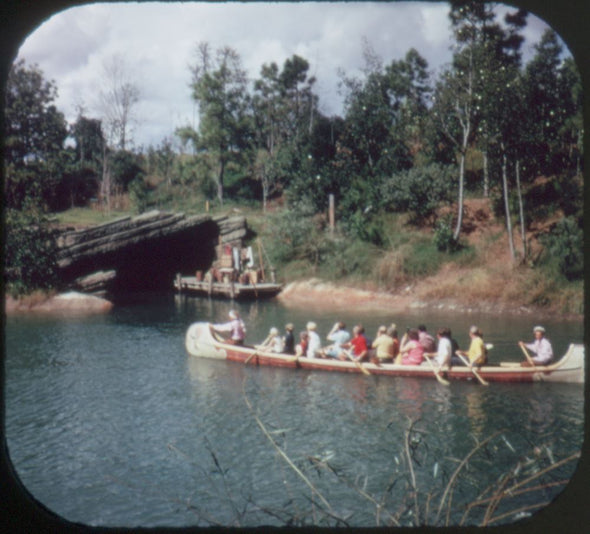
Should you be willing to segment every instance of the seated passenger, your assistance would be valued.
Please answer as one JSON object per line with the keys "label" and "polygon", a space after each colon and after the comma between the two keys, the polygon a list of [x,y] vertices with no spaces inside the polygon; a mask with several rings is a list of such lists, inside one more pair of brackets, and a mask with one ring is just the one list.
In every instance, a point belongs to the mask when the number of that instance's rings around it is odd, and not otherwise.
{"label": "seated passenger", "polygon": [[[527,344],[522,341],[519,341],[519,346],[530,350],[534,355],[530,360],[536,365],[547,365],[551,363],[553,359],[553,351],[552,346],[548,339],[545,336],[545,328],[541,326],[537,326],[533,328],[534,338],[534,342]],[[525,367],[531,366],[531,364],[528,359],[520,364]]]}
{"label": "seated passenger", "polygon": [[377,364],[386,363],[392,363],[394,358],[395,343],[393,338],[385,326],[379,326],[376,337],[372,344],[372,347],[375,351],[371,359],[372,362]]}
{"label": "seated passenger", "polygon": [[436,353],[425,353],[424,357],[435,358],[439,369],[444,366],[450,366],[453,353],[452,350],[452,345],[450,337],[451,335],[450,329],[446,328],[441,328],[437,331],[438,345],[438,349]]}
{"label": "seated passenger", "polygon": [[306,354],[307,358],[314,358],[321,349],[321,341],[319,336],[316,331],[317,327],[316,323],[312,322],[308,322],[306,327],[308,334],[308,342]]}
{"label": "seated passenger", "polygon": [[339,356],[339,360],[346,360],[353,359],[357,361],[361,361],[366,358],[368,354],[368,350],[366,338],[364,334],[364,328],[360,325],[358,325],[353,328],[353,338],[347,343],[342,345],[342,350]]}
{"label": "seated passenger", "polygon": [[308,339],[309,337],[307,331],[303,331],[299,334],[300,342],[296,345],[295,350],[295,354],[298,356],[306,356],[308,343]]}
{"label": "seated passenger", "polygon": [[402,365],[420,365],[424,360],[424,347],[419,341],[419,331],[416,329],[410,329],[403,337],[401,342],[400,353],[402,357],[401,361]]}
{"label": "seated passenger", "polygon": [[419,341],[423,346],[426,353],[431,353],[436,351],[436,344],[433,336],[428,333],[425,325],[418,325],[419,337]]}
{"label": "seated passenger", "polygon": [[319,354],[324,357],[338,358],[338,357],[342,351],[341,347],[350,341],[350,335],[344,323],[340,321],[335,324],[330,332],[327,336],[327,339],[333,343],[333,344],[323,349]]}
{"label": "seated passenger", "polygon": [[293,333],[294,327],[293,323],[288,323],[285,327],[285,335],[283,339],[284,345],[283,353],[291,355],[295,355],[295,341]]}
{"label": "seated passenger", "polygon": [[[478,367],[487,364],[487,350],[484,343],[482,334],[477,326],[471,326],[469,333],[471,340],[469,348],[467,352],[459,350],[455,352],[457,355],[461,355],[467,358],[470,367],[474,366]],[[451,363],[455,364],[457,360],[453,359]],[[461,360],[459,364],[465,364]]]}
{"label": "seated passenger", "polygon": [[279,334],[278,328],[272,327],[267,338],[259,347],[259,348],[267,350],[271,352],[282,353],[284,348],[284,343],[282,338]]}

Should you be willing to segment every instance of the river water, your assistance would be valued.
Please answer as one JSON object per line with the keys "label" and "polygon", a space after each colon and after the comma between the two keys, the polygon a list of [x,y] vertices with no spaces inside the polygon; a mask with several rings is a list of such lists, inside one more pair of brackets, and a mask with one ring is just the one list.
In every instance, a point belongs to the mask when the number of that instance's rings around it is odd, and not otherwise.
{"label": "river water", "polygon": [[[6,319],[6,435],[9,457],[22,483],[35,498],[66,520],[101,526],[280,525],[331,525],[354,526],[479,523],[500,524],[516,520],[536,510],[533,505],[553,501],[576,471],[577,459],[566,460],[582,448],[584,386],[563,384],[491,384],[486,388],[475,382],[453,383],[449,387],[427,380],[274,369],[188,357],[183,346],[186,329],[193,321],[225,321],[231,303],[176,295],[143,294],[121,303],[109,315],[87,318],[22,316]],[[486,341],[494,344],[490,361],[523,359],[515,341],[532,338],[533,321],[528,317],[424,313],[393,316],[387,313],[325,312],[289,309],[274,301],[236,305],[247,323],[249,342],[261,342],[271,326],[282,327],[291,320],[300,331],[308,320],[317,321],[322,337],[339,318],[350,326],[361,321],[371,336],[379,325],[396,322],[400,330],[425,322],[431,331],[449,325],[463,349],[468,345],[467,329],[475,322],[482,328]],[[564,354],[570,342],[583,342],[583,323],[554,320],[544,322],[557,356]],[[526,480],[531,480],[491,507],[489,497]],[[482,506],[467,507],[480,497]]]}

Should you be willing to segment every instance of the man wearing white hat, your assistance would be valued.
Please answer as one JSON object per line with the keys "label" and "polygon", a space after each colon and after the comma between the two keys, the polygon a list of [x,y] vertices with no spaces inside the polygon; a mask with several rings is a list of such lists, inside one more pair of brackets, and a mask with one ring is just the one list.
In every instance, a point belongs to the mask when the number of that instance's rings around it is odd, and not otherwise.
{"label": "man wearing white hat", "polygon": [[243,345],[246,333],[246,328],[237,311],[235,310],[230,310],[229,315],[230,321],[226,323],[212,325],[213,330],[222,333],[230,333],[230,336],[227,342],[235,345]]}
{"label": "man wearing white hat", "polygon": [[[545,328],[541,326],[535,326],[533,330],[535,339],[532,343],[526,344],[520,340],[518,344],[522,347],[526,348],[531,351],[534,355],[531,359],[535,365],[549,365],[553,359],[553,351],[552,346],[548,339],[545,336]],[[523,361],[523,365],[529,363]]]}

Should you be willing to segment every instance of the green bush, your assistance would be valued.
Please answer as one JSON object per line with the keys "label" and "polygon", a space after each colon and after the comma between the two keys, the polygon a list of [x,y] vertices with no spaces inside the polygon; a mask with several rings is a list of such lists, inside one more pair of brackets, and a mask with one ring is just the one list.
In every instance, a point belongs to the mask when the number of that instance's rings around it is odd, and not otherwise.
{"label": "green bush", "polygon": [[22,211],[8,209],[6,213],[5,280],[7,287],[14,296],[23,295],[31,292],[36,289],[49,289],[55,287],[58,281],[57,270],[57,249],[54,232],[49,228],[46,218],[33,211]]}
{"label": "green bush", "polygon": [[400,212],[408,211],[413,214],[413,222],[421,224],[431,220],[440,204],[444,202],[450,202],[453,198],[455,183],[455,167],[431,164],[425,167],[419,168],[415,167],[407,171],[400,172],[384,182],[381,188],[381,202],[384,209]]}
{"label": "green bush", "polygon": [[573,217],[566,217],[557,223],[549,234],[541,238],[541,242],[545,247],[545,252],[542,258],[542,262],[546,267],[555,269],[569,281],[578,280],[583,277],[584,271],[583,232],[577,220]]}
{"label": "green bush", "polygon": [[404,258],[403,265],[403,270],[406,275],[412,278],[432,275],[436,273],[441,265],[444,259],[443,255],[437,250],[433,243],[426,241],[418,241],[412,244],[412,251]]}
{"label": "green bush", "polygon": [[128,187],[130,200],[136,211],[141,214],[146,211],[148,204],[149,189],[145,181],[141,175],[130,182]]}
{"label": "green bush", "polygon": [[452,224],[452,216],[447,216],[437,220],[435,224],[433,241],[438,251],[449,253],[456,252],[460,247],[458,241],[454,238]]}

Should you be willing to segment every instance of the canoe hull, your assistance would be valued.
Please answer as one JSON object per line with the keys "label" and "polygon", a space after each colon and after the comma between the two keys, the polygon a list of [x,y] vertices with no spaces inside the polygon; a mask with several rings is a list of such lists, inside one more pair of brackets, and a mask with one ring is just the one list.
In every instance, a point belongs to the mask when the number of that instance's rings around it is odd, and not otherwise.
{"label": "canoe hull", "polygon": [[[306,358],[261,351],[249,346],[234,346],[215,338],[208,323],[194,323],[187,331],[185,342],[186,350],[191,356],[224,359],[250,365],[270,366],[339,372],[361,373],[359,366],[353,362],[330,359]],[[549,382],[584,383],[584,346],[579,344],[571,344],[563,358],[551,366],[531,368],[512,365],[484,366],[477,371],[487,382],[503,382],[520,383]],[[361,366],[371,374],[379,375],[435,379],[432,368],[426,363],[418,366],[364,363]],[[442,371],[442,376],[449,380],[475,380],[473,373],[466,367],[456,366]]]}

